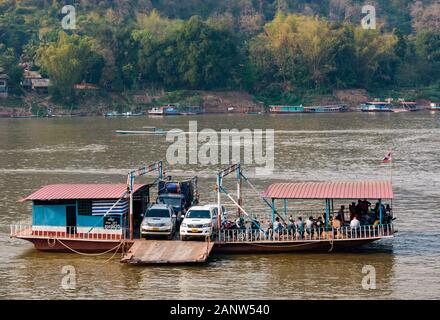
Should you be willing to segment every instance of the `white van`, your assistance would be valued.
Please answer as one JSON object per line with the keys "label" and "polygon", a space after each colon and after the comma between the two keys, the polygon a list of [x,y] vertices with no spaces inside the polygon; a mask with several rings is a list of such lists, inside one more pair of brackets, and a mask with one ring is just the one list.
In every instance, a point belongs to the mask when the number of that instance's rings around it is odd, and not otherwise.
{"label": "white van", "polygon": [[[185,240],[189,238],[211,237],[218,228],[217,204],[207,204],[209,205],[198,206],[194,206],[189,209],[186,214],[181,224],[180,229],[180,240]],[[221,211],[222,217],[224,213],[224,209],[222,206]]]}

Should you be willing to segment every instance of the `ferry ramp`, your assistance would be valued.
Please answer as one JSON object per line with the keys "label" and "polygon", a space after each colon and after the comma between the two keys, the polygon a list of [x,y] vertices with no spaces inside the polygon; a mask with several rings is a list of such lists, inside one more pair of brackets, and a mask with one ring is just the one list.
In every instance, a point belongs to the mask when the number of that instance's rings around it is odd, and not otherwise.
{"label": "ferry ramp", "polygon": [[206,262],[214,246],[214,242],[196,241],[164,240],[135,240],[128,252],[123,255],[121,262],[130,264],[139,265],[164,264],[177,264],[200,263]]}

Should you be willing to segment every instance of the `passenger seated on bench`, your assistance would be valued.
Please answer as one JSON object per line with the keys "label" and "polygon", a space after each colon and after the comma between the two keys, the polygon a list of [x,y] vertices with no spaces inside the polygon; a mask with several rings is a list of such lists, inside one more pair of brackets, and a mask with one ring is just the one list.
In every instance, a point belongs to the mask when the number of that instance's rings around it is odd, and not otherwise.
{"label": "passenger seated on bench", "polygon": [[277,232],[279,234],[281,233],[283,228],[281,222],[280,224],[280,220],[279,217],[276,217],[274,224],[274,232]]}
{"label": "passenger seated on bench", "polygon": [[301,216],[299,216],[298,219],[295,224],[296,228],[297,231],[300,238],[303,238],[304,234],[304,223]]}
{"label": "passenger seated on bench", "polygon": [[286,229],[288,233],[289,234],[293,234],[293,232],[295,228],[294,223],[295,225],[294,220],[292,216],[290,216],[288,222],[287,227],[286,225]]}
{"label": "passenger seated on bench", "polygon": [[257,219],[254,219],[251,226],[252,230],[257,230],[260,228],[258,227],[260,224]]}
{"label": "passenger seated on bench", "polygon": [[350,221],[350,225],[351,229],[356,229],[360,228],[361,225],[359,220],[358,220],[356,216],[355,216],[351,222]]}
{"label": "passenger seated on bench", "polygon": [[309,236],[313,236],[314,221],[312,216],[308,218],[305,223],[306,225],[306,231]]}
{"label": "passenger seated on bench", "polygon": [[339,214],[337,216],[333,218],[332,223],[333,228],[338,228],[342,227],[342,220]]}

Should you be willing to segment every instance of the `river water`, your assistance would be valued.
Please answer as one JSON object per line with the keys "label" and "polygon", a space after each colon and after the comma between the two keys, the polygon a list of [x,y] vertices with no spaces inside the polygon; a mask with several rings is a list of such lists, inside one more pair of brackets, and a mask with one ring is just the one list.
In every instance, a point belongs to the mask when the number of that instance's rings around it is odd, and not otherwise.
{"label": "river water", "polygon": [[[440,113],[419,112],[404,114],[367,114],[357,113],[279,116],[257,115],[208,115],[189,117],[147,118],[104,118],[0,119],[0,298],[13,299],[61,299],[72,298],[95,299],[209,299],[217,298],[240,299],[307,299],[362,298],[391,299],[440,298]],[[254,165],[244,166],[245,172],[260,191],[277,181],[295,181],[392,179],[395,193],[393,204],[397,234],[396,239],[378,242],[350,252],[259,255],[219,255],[211,257],[207,264],[194,266],[169,266],[135,267],[119,263],[119,256],[86,257],[75,254],[45,253],[36,251],[29,242],[9,239],[9,224],[30,218],[30,204],[17,201],[43,185],[58,183],[125,183],[127,170],[164,158],[169,145],[164,136],[123,136],[114,134],[115,130],[141,130],[145,125],[169,129],[178,128],[188,132],[188,120],[197,120],[198,129],[275,129],[275,170],[270,176],[255,175]],[[167,173],[183,177],[198,174],[201,202],[215,201],[215,173],[222,165],[179,164],[167,167]],[[63,266],[73,266],[76,273],[76,289],[64,290],[62,284]],[[366,264],[376,269],[376,289],[364,290],[362,284],[365,274],[361,271]],[[266,212],[250,189],[245,189],[244,207],[252,211]],[[393,153],[394,165],[382,165],[380,161],[390,149]],[[151,181],[154,177],[145,177],[135,182]],[[231,178],[230,186],[232,191],[234,183]]]}

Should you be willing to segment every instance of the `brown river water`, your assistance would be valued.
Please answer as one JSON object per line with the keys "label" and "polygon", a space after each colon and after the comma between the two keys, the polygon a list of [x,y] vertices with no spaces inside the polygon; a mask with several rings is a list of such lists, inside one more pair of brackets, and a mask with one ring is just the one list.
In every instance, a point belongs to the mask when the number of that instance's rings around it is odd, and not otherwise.
{"label": "brown river water", "polygon": [[[209,115],[189,117],[149,118],[106,118],[102,117],[35,119],[0,119],[0,298],[5,299],[127,299],[247,299],[354,299],[395,299],[440,299],[440,113],[420,112],[404,114],[367,114],[357,113],[278,116],[256,115]],[[203,265],[135,267],[119,263],[119,255],[90,257],[73,254],[45,253],[36,251],[29,242],[9,239],[9,224],[30,218],[30,204],[17,201],[43,185],[57,183],[125,183],[127,170],[165,157],[168,146],[164,136],[117,136],[115,130],[142,130],[142,126],[154,126],[166,129],[179,128],[188,132],[188,120],[198,120],[198,128],[275,129],[275,169],[272,175],[263,177],[253,174],[253,165],[244,166],[245,171],[260,191],[277,181],[297,181],[387,179],[392,175],[395,197],[393,204],[397,234],[395,239],[378,242],[356,250],[338,253],[306,253],[251,255],[214,255]],[[222,165],[168,165],[167,173],[180,176],[198,175],[201,202],[215,201],[215,173]],[[366,290],[362,288],[362,269],[366,264],[376,268],[376,289]],[[62,268],[67,265],[74,266],[76,273],[76,288],[68,290],[62,288]],[[249,190],[244,190],[244,208],[269,212]],[[382,165],[380,161],[390,149],[394,152],[394,166]],[[153,177],[143,177],[139,182],[152,181]]]}

